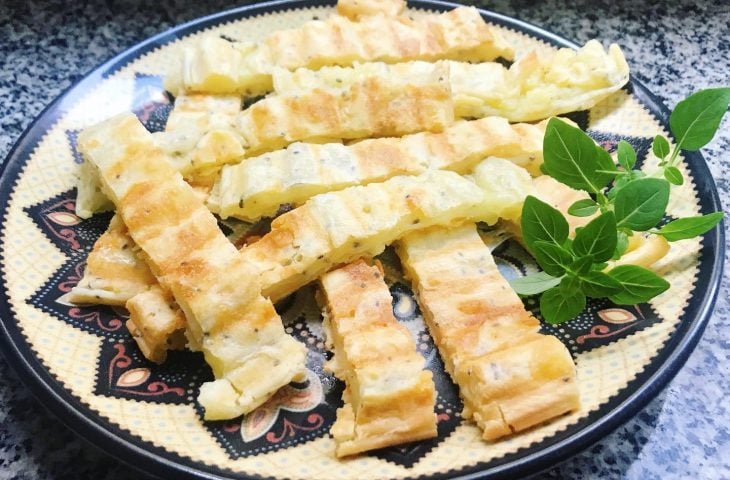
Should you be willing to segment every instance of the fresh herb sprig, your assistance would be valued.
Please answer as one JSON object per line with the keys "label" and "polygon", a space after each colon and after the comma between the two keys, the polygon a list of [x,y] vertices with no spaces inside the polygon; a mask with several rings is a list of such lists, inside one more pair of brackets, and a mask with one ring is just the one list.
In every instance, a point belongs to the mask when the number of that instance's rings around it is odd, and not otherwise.
{"label": "fresh herb sprig", "polygon": [[585,308],[587,297],[608,298],[615,303],[627,305],[645,302],[667,290],[670,284],[651,270],[635,265],[625,265],[609,268],[609,261],[618,259],[625,253],[631,236],[638,232],[659,235],[671,242],[695,237],[706,233],[723,219],[722,212],[673,220],[660,228],[656,228],[664,217],[669,200],[671,184],[682,185],[684,178],[677,167],[679,151],[698,151],[712,139],[730,102],[730,88],[715,88],[697,92],[679,103],[670,116],[670,129],[677,142],[672,151],[668,139],[659,135],[653,140],[652,151],[659,160],[659,170],[648,174],[634,168],[638,157],[632,146],[623,140],[617,146],[617,166],[608,152],[599,146],[583,131],[555,118],[548,122],[543,145],[544,162],[542,171],[570,187],[588,192],[592,198],[577,201],[569,207],[568,214],[580,217],[598,215],[582,228],[577,229],[574,239],[569,238],[569,225],[561,212],[535,197],[529,195],[523,205],[521,223],[523,239],[543,271],[513,280],[512,285],[519,295],[540,295],[540,310],[546,321],[556,325],[574,318]]}

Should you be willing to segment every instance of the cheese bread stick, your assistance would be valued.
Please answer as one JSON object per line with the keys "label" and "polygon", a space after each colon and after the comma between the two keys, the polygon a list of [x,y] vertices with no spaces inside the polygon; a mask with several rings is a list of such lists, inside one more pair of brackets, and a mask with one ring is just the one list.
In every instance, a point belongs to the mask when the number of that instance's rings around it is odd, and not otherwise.
{"label": "cheese bread stick", "polygon": [[331,430],[336,443],[336,455],[340,457],[370,450],[433,437],[437,434],[435,408],[436,393],[431,372],[424,369],[425,359],[417,352],[415,343],[408,329],[397,321],[392,312],[392,298],[383,277],[382,268],[378,265],[370,266],[361,259],[323,275],[320,279],[322,293],[326,304],[325,321],[328,348],[334,351],[334,356],[325,366],[346,383],[346,389],[343,395],[344,405],[337,411],[337,418]]}
{"label": "cheese bread stick", "polygon": [[[591,40],[578,50],[564,48],[547,55],[540,55],[534,51],[528,52],[508,68],[497,62],[474,63],[453,61],[443,61],[449,65],[448,80],[451,86],[456,118],[479,118],[487,116],[501,116],[512,122],[535,121],[570,112],[589,109],[627,83],[629,76],[629,68],[619,47],[613,43],[606,51],[597,40]],[[351,67],[324,67],[318,70],[300,69],[293,71],[279,68],[273,71],[273,88],[279,94],[289,94],[314,88],[345,89],[352,83],[372,75],[397,80],[417,76],[431,64],[418,61],[390,65],[382,62],[356,64]]]}
{"label": "cheese bread stick", "polygon": [[488,117],[480,120],[456,123],[440,133],[423,132],[398,138],[368,139],[348,146],[337,143],[319,144],[295,143],[285,149],[250,158],[237,164],[223,167],[220,178],[208,202],[209,207],[224,218],[231,216],[251,221],[267,216],[273,216],[282,204],[300,205],[315,195],[352,186],[378,182],[400,175],[417,175],[429,169],[445,169],[464,174],[469,172],[487,156],[507,157],[538,175],[542,161],[542,145],[545,123],[510,125],[504,118]]}
{"label": "cheese bread stick", "polygon": [[271,302],[261,296],[256,273],[220,231],[216,221],[191,188],[173,168],[134,114],[122,114],[86,130],[79,136],[79,144],[87,160],[97,168],[107,194],[117,207],[117,211],[160,283],[169,289],[185,314],[188,340],[192,347],[202,350],[217,380],[202,385],[199,398],[207,419],[232,418],[252,410],[269,398],[277,389],[304,374],[305,347],[287,334]]}
{"label": "cheese bread stick", "polygon": [[206,36],[196,44],[185,49],[181,63],[165,79],[166,88],[175,94],[183,92],[240,93],[247,95],[259,95],[270,91],[272,86],[271,73],[276,66],[287,69],[306,68],[316,69],[328,65],[351,65],[355,62],[380,62],[393,63],[415,60],[435,61],[441,59],[468,61],[487,61],[502,57],[508,59],[513,58],[513,49],[497,30],[487,24],[474,7],[458,7],[448,12],[431,15],[414,21],[404,16],[375,15],[353,20],[337,14],[323,20],[310,21],[301,27],[273,32],[259,44],[248,42],[232,42],[213,35]]}
{"label": "cheese bread stick", "polygon": [[397,250],[408,278],[412,281],[427,325],[438,347],[447,369],[458,386],[464,402],[464,417],[473,418],[483,431],[483,439],[492,440],[533,426],[579,407],[579,398],[576,380],[576,370],[569,352],[556,338],[539,334],[539,322],[525,310],[520,299],[501,275],[490,253],[473,224],[453,229],[434,228],[409,234],[398,243]]}

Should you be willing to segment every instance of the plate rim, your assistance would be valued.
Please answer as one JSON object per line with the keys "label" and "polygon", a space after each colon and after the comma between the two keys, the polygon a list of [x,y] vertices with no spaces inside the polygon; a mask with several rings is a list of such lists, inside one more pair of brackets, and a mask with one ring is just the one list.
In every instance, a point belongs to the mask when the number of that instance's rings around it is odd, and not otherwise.
{"label": "plate rim", "polygon": [[[645,407],[676,375],[695,348],[712,314],[721,283],[725,256],[725,219],[713,231],[702,238],[700,255],[716,252],[714,260],[701,262],[693,292],[704,291],[702,298],[692,295],[677,327],[659,352],[622,390],[578,422],[544,440],[548,444],[536,451],[524,454],[525,447],[493,461],[415,478],[482,478],[499,479],[538,473],[568,459],[612,432]],[[233,475],[239,478],[263,479],[268,477],[237,472],[219,467],[211,467],[141,439],[96,412],[65,388],[46,368],[26,340],[19,328],[5,288],[0,296],[0,349],[10,365],[37,400],[67,427],[84,439],[132,468],[157,476],[175,474],[180,478],[221,479]],[[94,86],[144,54],[204,28],[265,13],[334,5],[330,0],[275,0],[242,6],[194,19],[166,30],[137,43],[97,65],[64,90],[37,115],[16,141],[0,167],[0,197],[6,205],[2,213],[3,226],[9,211],[8,201],[13,192],[15,183],[28,158],[47,133],[66,112],[63,104],[74,105]],[[682,152],[687,164],[692,169],[701,211],[722,211],[718,190],[704,157],[698,152]],[[529,34],[553,45],[577,48],[577,44],[531,23],[475,6],[488,21]],[[630,83],[633,94],[664,127],[668,125],[669,109],[632,73]],[[462,5],[442,0],[409,0],[409,7],[442,10],[451,9]],[[6,272],[0,271],[3,288],[7,285]],[[219,470],[224,476],[204,468]],[[576,427],[577,431],[567,434],[567,430]],[[691,308],[692,319],[686,319]],[[145,449],[136,443],[147,443]]]}

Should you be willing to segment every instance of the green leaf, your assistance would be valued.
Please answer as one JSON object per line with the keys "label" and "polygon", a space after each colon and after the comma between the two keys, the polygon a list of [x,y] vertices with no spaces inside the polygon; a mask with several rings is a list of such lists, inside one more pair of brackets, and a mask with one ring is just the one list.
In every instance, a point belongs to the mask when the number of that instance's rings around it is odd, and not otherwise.
{"label": "green leaf", "polygon": [[698,150],[710,142],[718,128],[722,118],[728,108],[730,101],[730,87],[708,89],[700,91],[679,102],[671,113],[669,121],[671,130],[677,141],[677,148],[691,151]]}
{"label": "green leaf", "polygon": [[584,217],[589,216],[595,213],[598,209],[598,204],[591,199],[582,199],[575,202],[569,207],[568,212],[571,215],[579,217]]}
{"label": "green leaf", "polygon": [[631,305],[645,302],[667,290],[670,286],[668,282],[650,270],[636,265],[622,265],[612,269],[608,274],[621,285],[621,291],[615,294],[610,295],[609,299],[617,304],[624,305]]}
{"label": "green leaf", "polygon": [[609,260],[614,253],[617,242],[617,230],[615,216],[611,211],[602,214],[585,225],[576,235],[573,241],[572,249],[575,254],[580,257],[588,255],[592,255],[594,262],[601,262]]}
{"label": "green leaf", "polygon": [[533,245],[533,252],[538,263],[544,271],[553,276],[562,276],[565,272],[566,268],[573,262],[573,256],[561,246],[551,242],[541,241],[536,241]]}
{"label": "green leaf", "polygon": [[617,240],[616,247],[613,254],[612,259],[615,260],[619,259],[626,251],[628,247],[629,243],[629,237],[625,232],[621,231],[617,231]]}
{"label": "green leaf", "polygon": [[617,293],[621,291],[621,285],[618,281],[607,274],[599,271],[592,271],[580,276],[582,291],[586,296],[594,298],[603,298]]}
{"label": "green leaf", "polygon": [[558,277],[554,277],[544,272],[538,272],[526,276],[517,278],[510,281],[510,284],[517,294],[525,296],[535,295],[540,293],[559,284],[562,278]]}
{"label": "green leaf", "polygon": [[656,135],[652,143],[652,150],[654,154],[657,158],[664,159],[670,152],[670,146],[667,139],[661,135]]}
{"label": "green leaf", "polygon": [[723,212],[716,212],[705,215],[678,219],[668,223],[661,228],[656,233],[662,236],[669,242],[692,238],[703,234],[710,230],[722,220],[723,216]]}
{"label": "green leaf", "polygon": [[568,270],[575,275],[580,276],[588,273],[591,269],[594,263],[594,259],[592,255],[588,255],[579,258],[569,265]]}
{"label": "green leaf", "polygon": [[627,142],[623,140],[620,140],[617,147],[617,156],[619,164],[623,167],[625,171],[630,172],[633,168],[636,163],[637,156],[635,151],[633,147]]}
{"label": "green leaf", "polygon": [[608,191],[606,195],[609,200],[613,200],[618,192],[624,187],[632,181],[640,178],[644,178],[645,174],[640,171],[632,171],[631,176],[625,175],[618,178],[614,183],[612,188]]}
{"label": "green leaf", "polygon": [[663,179],[647,177],[631,181],[621,188],[615,196],[614,207],[618,227],[626,227],[636,231],[645,231],[655,226],[662,218],[666,210],[669,198],[669,183]]}
{"label": "green leaf", "polygon": [[596,271],[600,271],[604,270],[608,267],[608,263],[604,262],[599,262],[601,263],[594,263],[592,266],[592,270]]}
{"label": "green leaf", "polygon": [[[551,118],[548,123],[543,144],[544,160],[548,173],[557,180],[571,187],[595,193],[599,192],[613,179],[614,174],[597,172],[598,170],[617,171],[616,167],[608,154],[597,146],[589,136],[581,130],[566,123],[556,118]],[[600,154],[599,149],[608,155],[608,162],[605,155]]]}
{"label": "green leaf", "polygon": [[[596,150],[597,159],[599,166],[598,170],[605,175],[609,176],[613,179],[616,175],[620,175],[622,172],[617,167],[613,159],[609,153],[599,145],[594,143]],[[604,183],[603,186],[605,187],[607,183]]]}
{"label": "green leaf", "polygon": [[681,173],[677,167],[673,166],[667,166],[664,170],[664,177],[671,183],[675,185],[683,185],[683,177]]}
{"label": "green leaf", "polygon": [[540,310],[545,321],[553,325],[563,323],[574,318],[582,312],[586,304],[586,296],[579,290],[573,290],[563,287],[561,281],[561,285],[550,289],[543,293],[540,299]]}
{"label": "green leaf", "polygon": [[581,288],[580,281],[578,277],[574,275],[567,275],[562,278],[559,288],[568,293],[580,292]]}
{"label": "green leaf", "polygon": [[557,245],[562,245],[568,237],[569,229],[568,223],[560,211],[533,196],[527,196],[523,205],[522,211],[521,224],[523,239],[530,250],[534,253],[533,246],[536,241],[542,241],[551,242]]}

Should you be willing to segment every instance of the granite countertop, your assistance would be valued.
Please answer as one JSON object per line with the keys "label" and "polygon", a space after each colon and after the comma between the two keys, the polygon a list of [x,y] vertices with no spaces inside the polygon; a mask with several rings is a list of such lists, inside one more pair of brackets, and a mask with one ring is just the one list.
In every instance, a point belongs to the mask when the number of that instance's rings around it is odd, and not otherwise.
{"label": "granite countertop", "polygon": [[[26,127],[56,96],[102,61],[152,35],[185,21],[237,5],[219,0],[191,3],[167,0],[152,3],[133,0],[114,2],[95,0],[83,2],[9,0],[0,11],[0,158],[4,158]],[[728,296],[730,267],[726,269],[716,309],[696,350],[671,384],[632,420],[582,453],[536,478],[628,478],[633,479],[730,478],[730,436],[727,398],[730,394],[730,303]],[[538,25],[581,44],[592,37],[621,44],[634,74],[670,107],[690,93],[704,87],[727,84],[730,67],[730,5],[704,0],[693,2],[590,1],[584,0],[539,2],[496,0],[476,4]],[[76,436],[32,397],[7,362],[0,356],[0,479],[90,478],[112,480],[141,477],[138,473]],[[730,200],[730,122],[726,117],[715,140],[704,151],[726,207]]]}

